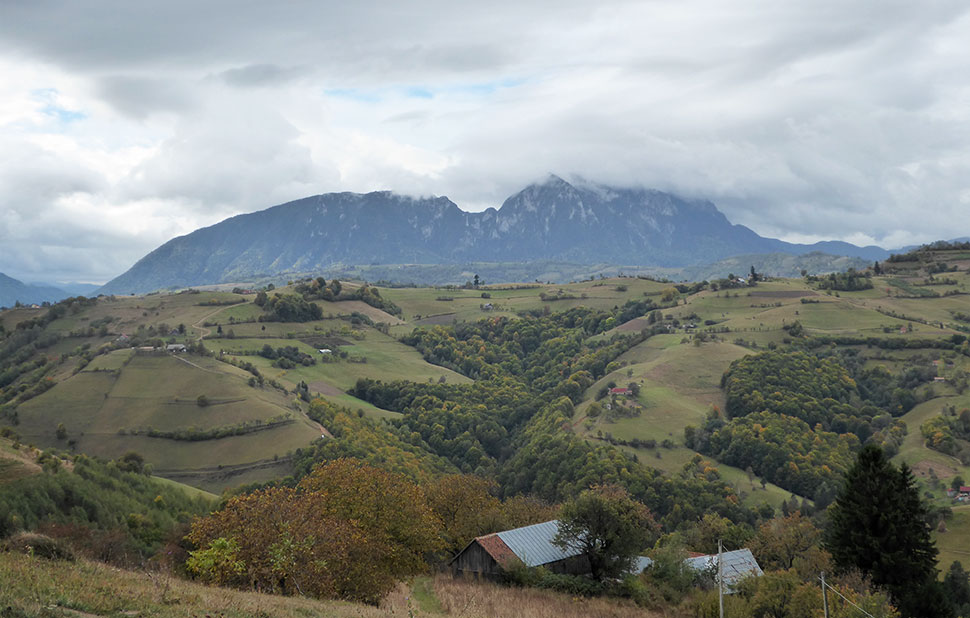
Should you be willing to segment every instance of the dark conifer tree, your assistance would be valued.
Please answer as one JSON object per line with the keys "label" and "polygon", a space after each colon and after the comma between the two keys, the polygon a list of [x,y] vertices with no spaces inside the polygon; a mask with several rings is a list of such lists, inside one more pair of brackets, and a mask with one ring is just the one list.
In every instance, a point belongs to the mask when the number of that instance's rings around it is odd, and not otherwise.
{"label": "dark conifer tree", "polygon": [[830,520],[825,537],[825,544],[839,570],[857,569],[870,576],[875,585],[885,588],[892,596],[902,615],[916,617],[944,617],[953,615],[952,608],[942,594],[942,588],[936,580],[936,562],[937,550],[930,536],[926,507],[922,502],[912,474],[905,463],[898,469],[889,462],[880,448],[869,444],[861,450],[855,463],[847,473],[841,492],[829,512]]}
{"label": "dark conifer tree", "polygon": [[959,615],[963,616],[970,615],[970,577],[964,569],[959,561],[955,561],[951,565],[949,570],[945,576],[942,583],[946,595],[957,611]]}

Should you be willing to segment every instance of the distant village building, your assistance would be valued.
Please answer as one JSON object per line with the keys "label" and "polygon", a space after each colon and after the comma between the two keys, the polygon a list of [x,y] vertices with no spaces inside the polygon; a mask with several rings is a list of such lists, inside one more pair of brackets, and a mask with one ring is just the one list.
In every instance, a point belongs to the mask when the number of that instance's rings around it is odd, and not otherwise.
{"label": "distant village building", "polygon": [[327,355],[328,354],[332,354],[332,350],[328,349],[320,349],[317,351],[321,354]]}
{"label": "distant village building", "polygon": [[612,395],[628,395],[632,393],[631,389],[624,387],[615,387],[610,389],[609,393]]}
{"label": "distant village building", "polygon": [[166,350],[171,353],[183,353],[187,351],[187,347],[183,344],[170,344],[166,346]]}

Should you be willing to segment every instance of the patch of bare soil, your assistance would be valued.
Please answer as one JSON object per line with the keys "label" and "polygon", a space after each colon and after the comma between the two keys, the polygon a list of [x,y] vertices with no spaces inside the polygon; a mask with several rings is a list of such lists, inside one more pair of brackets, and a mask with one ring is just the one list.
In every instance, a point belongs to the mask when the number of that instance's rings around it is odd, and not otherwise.
{"label": "patch of bare soil", "polygon": [[319,335],[311,335],[297,339],[300,341],[320,350],[321,348],[332,349],[340,346],[351,345],[348,341],[339,337]]}
{"label": "patch of bare soil", "polygon": [[416,321],[415,323],[419,325],[447,325],[452,323],[455,317],[456,313],[446,313],[437,315],[426,317]]}
{"label": "patch of bare soil", "polygon": [[753,291],[748,294],[752,297],[775,298],[795,298],[813,296],[819,295],[814,291],[797,290],[791,291]]}
{"label": "patch of bare soil", "polygon": [[307,384],[311,392],[318,392],[321,394],[329,396],[338,396],[343,394],[343,391],[323,381],[317,381]]}
{"label": "patch of bare soil", "polygon": [[937,478],[946,478],[954,475],[958,472],[956,468],[940,463],[924,460],[910,466],[915,476],[924,478],[929,476],[929,471],[932,469]]}
{"label": "patch of bare soil", "polygon": [[635,318],[615,328],[617,331],[626,332],[633,331],[638,332],[649,327],[648,319],[644,318]]}

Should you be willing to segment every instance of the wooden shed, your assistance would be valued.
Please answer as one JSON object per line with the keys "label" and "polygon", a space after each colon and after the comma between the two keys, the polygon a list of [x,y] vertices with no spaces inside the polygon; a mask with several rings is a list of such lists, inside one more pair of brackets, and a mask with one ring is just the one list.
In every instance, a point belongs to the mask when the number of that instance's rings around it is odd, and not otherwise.
{"label": "wooden shed", "polygon": [[552,542],[558,531],[558,519],[538,524],[477,537],[449,562],[454,576],[466,575],[497,580],[510,565],[520,562],[528,567],[542,566],[555,573],[588,574],[590,570],[588,559],[578,550],[559,547]]}

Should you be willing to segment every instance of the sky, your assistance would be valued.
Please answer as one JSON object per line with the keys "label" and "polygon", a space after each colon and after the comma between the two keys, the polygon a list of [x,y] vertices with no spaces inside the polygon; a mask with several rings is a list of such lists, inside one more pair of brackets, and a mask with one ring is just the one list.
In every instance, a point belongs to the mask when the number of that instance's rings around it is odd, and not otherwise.
{"label": "sky", "polygon": [[28,281],[106,282],[165,241],[232,216],[322,192],[389,190],[412,195],[446,195],[466,211],[500,206],[506,197],[551,173],[622,186],[643,186],[711,200],[731,219],[764,235],[800,243],[834,239],[889,248],[970,234],[970,5],[962,0],[895,1],[753,0],[478,2],[443,1],[269,2],[238,0],[131,2],[37,0],[0,3],[0,272]]}

